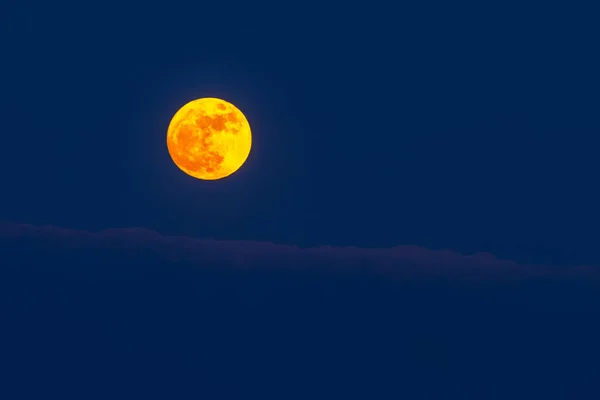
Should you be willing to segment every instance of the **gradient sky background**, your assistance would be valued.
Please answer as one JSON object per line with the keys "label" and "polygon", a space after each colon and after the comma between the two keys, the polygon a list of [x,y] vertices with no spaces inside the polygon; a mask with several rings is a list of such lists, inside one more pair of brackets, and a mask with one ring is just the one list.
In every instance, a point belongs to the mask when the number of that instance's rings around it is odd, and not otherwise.
{"label": "gradient sky background", "polygon": [[[94,4],[80,1],[0,5],[0,274],[0,369],[6,372],[0,398],[289,399],[447,399],[597,399],[599,347],[598,233],[600,193],[597,189],[599,113],[597,10],[526,2],[414,2],[278,3],[228,2]],[[173,114],[189,100],[209,96],[225,98],[245,112],[254,132],[253,148],[246,166],[226,180],[203,183],[184,174],[171,162],[166,145],[166,129]],[[420,245],[389,250],[307,249],[260,244],[257,240],[303,246],[319,245],[377,247]],[[439,248],[461,253],[486,252],[517,263],[500,262],[490,255],[462,256]],[[231,244],[187,237],[245,240]],[[590,268],[555,268],[586,263]]]}
{"label": "gradient sky background", "polygon": [[[167,234],[226,239],[260,240],[309,246],[327,244],[372,247],[414,244],[432,248],[449,248],[464,253],[486,250],[502,258],[549,264],[600,264],[597,249],[600,192],[597,188],[599,118],[597,27],[593,10],[518,3],[515,7],[502,3],[395,5],[388,8],[373,4],[337,5],[271,5],[197,2],[186,6],[106,6],[49,4],[3,6],[0,18],[2,58],[0,109],[3,131],[0,158],[0,220],[19,223],[46,224],[89,230],[140,225]],[[234,176],[219,182],[201,182],[182,174],[170,160],[165,141],[167,125],[177,109],[194,98],[221,97],[237,105],[248,117],[255,138],[248,163]]]}

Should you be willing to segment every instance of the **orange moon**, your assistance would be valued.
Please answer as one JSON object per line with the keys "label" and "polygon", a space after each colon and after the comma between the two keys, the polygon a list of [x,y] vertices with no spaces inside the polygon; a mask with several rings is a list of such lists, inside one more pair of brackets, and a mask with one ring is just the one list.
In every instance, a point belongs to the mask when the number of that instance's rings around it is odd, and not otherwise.
{"label": "orange moon", "polygon": [[167,145],[169,153],[174,163],[184,172],[193,177],[204,180],[215,180],[224,178],[236,172],[245,162],[249,156],[252,140],[250,126],[245,116],[239,109],[229,102],[216,98],[201,98],[187,103],[176,112],[169,125],[167,133]]}

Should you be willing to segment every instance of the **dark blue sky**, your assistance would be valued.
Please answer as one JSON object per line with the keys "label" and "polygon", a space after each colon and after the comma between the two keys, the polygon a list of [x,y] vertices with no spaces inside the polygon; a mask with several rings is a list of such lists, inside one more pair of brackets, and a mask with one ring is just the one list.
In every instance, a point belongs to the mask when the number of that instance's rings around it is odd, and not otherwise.
{"label": "dark blue sky", "polygon": [[[469,5],[375,6],[301,5],[213,4],[196,3],[185,7],[144,5],[94,8],[90,5],[4,6],[1,14],[2,66],[0,76],[0,117],[3,125],[0,164],[0,219],[9,222],[56,225],[90,230],[140,225],[163,233],[225,239],[263,240],[302,245],[333,244],[371,247],[413,244],[462,252],[489,251],[500,257],[551,264],[600,263],[596,248],[600,218],[597,176],[600,164],[597,154],[599,123],[597,36],[593,10],[560,8],[552,5]],[[219,96],[239,106],[253,127],[254,141],[251,156],[242,170],[222,182],[201,182],[182,174],[170,160],[165,143],[166,128],[174,112],[190,99]]]}
{"label": "dark blue sky", "polygon": [[[225,2],[103,4],[17,1],[0,7],[0,311],[2,318],[0,369],[8,371],[0,398],[233,398],[356,398],[567,399],[594,398],[598,373],[598,237],[600,193],[597,189],[599,113],[597,10],[526,2],[416,3],[341,2],[337,4]],[[170,161],[165,136],[170,118],[186,101],[207,96],[223,97],[243,110],[253,129],[253,148],[246,166],[226,180],[203,183],[184,174]],[[378,251],[333,248],[312,250],[261,244],[257,240],[291,244],[376,247],[412,244],[421,246]],[[498,261],[489,255],[465,256],[438,250],[445,247],[462,254],[483,251],[517,263]],[[247,242],[194,241],[184,236],[243,240]],[[580,263],[594,264],[591,268],[555,268]],[[139,225],[147,229],[95,231]]]}

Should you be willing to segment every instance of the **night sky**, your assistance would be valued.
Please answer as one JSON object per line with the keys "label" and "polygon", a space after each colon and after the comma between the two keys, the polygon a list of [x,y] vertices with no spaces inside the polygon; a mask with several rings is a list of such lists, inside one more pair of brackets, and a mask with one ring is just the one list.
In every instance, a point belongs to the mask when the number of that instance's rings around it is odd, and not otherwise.
{"label": "night sky", "polygon": [[[1,160],[2,220],[95,230],[111,227],[143,226],[162,233],[226,239],[262,240],[307,246],[333,244],[378,247],[412,244],[463,252],[488,251],[506,258],[558,264],[600,262],[595,248],[600,217],[597,186],[598,70],[593,20],[585,9],[521,4],[517,7],[432,4],[426,7],[398,6],[394,8],[337,6],[263,8],[257,5],[213,6],[159,7],[79,8],[39,5],[33,10],[13,5],[2,13],[3,57],[1,112],[4,133]],[[166,128],[175,111],[193,98],[217,96],[236,104],[248,117],[255,136],[251,156],[242,170],[223,182],[199,182],[180,173],[166,151]]]}
{"label": "night sky", "polygon": [[[542,264],[552,269],[583,265],[600,267],[600,192],[598,188],[599,98],[598,25],[595,10],[555,3],[453,2],[378,5],[372,2],[325,4],[195,2],[185,5],[149,3],[130,5],[15,3],[0,7],[0,114],[2,142],[0,149],[0,222],[7,224],[27,224],[93,232],[116,228],[140,227],[167,236],[274,243],[301,247],[346,246],[377,249],[410,244],[431,250],[449,249],[464,255],[483,252],[520,264]],[[182,173],[171,160],[166,147],[166,129],[175,112],[188,101],[203,97],[219,97],[236,105],[246,115],[253,132],[253,147],[247,162],[236,174],[219,181],[200,181]],[[2,246],[7,266],[22,248],[5,241]],[[424,348],[434,346],[441,328],[429,325],[420,332],[430,332]],[[530,338],[546,330],[540,326],[565,326],[549,316],[546,325],[531,325]],[[420,376],[435,375],[428,359],[416,367]],[[79,291],[54,276],[52,283],[74,295]],[[278,296],[267,290],[253,289],[243,297]],[[300,285],[294,289],[298,299],[315,287]],[[365,312],[361,327],[383,317]],[[128,332],[142,332],[149,319],[130,326]],[[380,300],[392,313],[399,298]],[[67,301],[44,292],[57,308]],[[277,312],[270,309],[254,319],[264,321]],[[328,319],[324,315],[318,324],[305,316],[306,326],[315,326]],[[378,284],[372,285],[360,293],[378,293]],[[32,263],[53,264],[40,254]],[[346,299],[361,297],[346,287]],[[166,304],[188,304],[190,296]],[[313,299],[307,309],[319,309],[319,301]],[[328,332],[343,332],[341,321]],[[70,310],[63,323],[82,310]],[[22,313],[44,314],[23,306]],[[565,356],[568,362],[577,364],[577,356]],[[69,256],[57,256],[64,263],[71,263]],[[101,321],[111,313],[97,311]],[[89,293],[85,304],[96,304]]]}

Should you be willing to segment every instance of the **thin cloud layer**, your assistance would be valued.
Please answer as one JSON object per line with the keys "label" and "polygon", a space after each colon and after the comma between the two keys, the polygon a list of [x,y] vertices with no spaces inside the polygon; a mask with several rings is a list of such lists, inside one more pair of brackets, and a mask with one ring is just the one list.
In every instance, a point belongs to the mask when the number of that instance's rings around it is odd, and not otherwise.
{"label": "thin cloud layer", "polygon": [[15,252],[28,248],[54,255],[61,254],[68,256],[69,252],[81,252],[88,248],[92,258],[95,251],[101,250],[105,254],[121,255],[126,260],[179,263],[196,263],[200,266],[217,264],[240,268],[269,268],[312,269],[336,272],[369,272],[397,277],[447,278],[458,279],[525,279],[539,277],[571,277],[597,279],[600,275],[598,269],[583,266],[559,268],[540,265],[527,265],[505,260],[500,260],[488,253],[464,255],[448,250],[431,250],[416,246],[401,246],[373,249],[353,247],[338,247],[326,246],[311,248],[300,248],[295,246],[253,241],[226,241],[175,236],[165,236],[145,228],[130,228],[108,229],[97,232],[82,231],[51,226],[37,226],[25,224],[0,224],[0,235],[3,263],[14,261],[9,257],[17,257]]}

